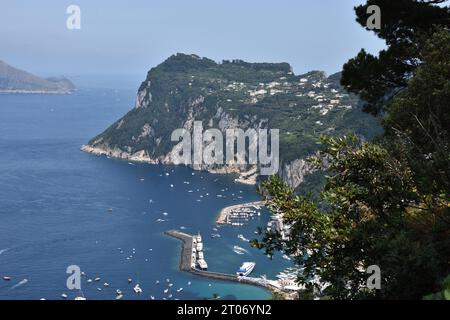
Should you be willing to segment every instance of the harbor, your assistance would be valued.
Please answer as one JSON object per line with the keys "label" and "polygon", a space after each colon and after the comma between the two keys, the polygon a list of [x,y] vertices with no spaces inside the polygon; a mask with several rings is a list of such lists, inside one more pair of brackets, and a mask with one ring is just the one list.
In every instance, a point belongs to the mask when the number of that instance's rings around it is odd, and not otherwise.
{"label": "harbor", "polygon": [[163,233],[166,235],[179,240],[182,242],[179,267],[181,271],[188,272],[195,275],[216,280],[236,282],[246,284],[262,287],[271,291],[285,294],[288,299],[289,295],[302,289],[301,287],[293,288],[292,283],[287,284],[279,280],[269,280],[264,277],[254,278],[256,277],[242,276],[210,271],[207,270],[207,266],[203,252],[199,257],[198,252],[200,235],[192,235],[175,230],[171,230]]}
{"label": "harbor", "polygon": [[265,206],[265,201],[259,201],[257,202],[253,202],[235,205],[226,207],[221,210],[216,221],[218,225],[230,224],[231,225],[241,225],[251,217],[255,215],[260,215],[261,208]]}

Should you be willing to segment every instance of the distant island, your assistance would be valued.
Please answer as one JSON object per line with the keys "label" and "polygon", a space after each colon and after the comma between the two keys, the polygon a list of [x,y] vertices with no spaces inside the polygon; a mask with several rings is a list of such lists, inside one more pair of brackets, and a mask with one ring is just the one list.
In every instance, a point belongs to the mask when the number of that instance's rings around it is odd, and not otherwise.
{"label": "distant island", "polygon": [[74,84],[69,80],[65,78],[41,78],[22,70],[15,68],[0,60],[0,93],[46,94],[71,94],[75,88]]}

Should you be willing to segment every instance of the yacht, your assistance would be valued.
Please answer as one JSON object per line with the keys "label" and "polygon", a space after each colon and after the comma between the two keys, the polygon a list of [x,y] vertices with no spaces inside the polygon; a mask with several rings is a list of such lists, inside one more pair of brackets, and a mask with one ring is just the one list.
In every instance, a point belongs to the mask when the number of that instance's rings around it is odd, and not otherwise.
{"label": "yacht", "polygon": [[199,269],[203,271],[207,271],[208,267],[208,266],[205,260],[204,259],[201,259],[197,260],[197,262]]}
{"label": "yacht", "polygon": [[235,273],[239,276],[244,276],[244,277],[249,275],[253,270],[256,264],[254,263],[256,262],[244,262],[237,272]]}

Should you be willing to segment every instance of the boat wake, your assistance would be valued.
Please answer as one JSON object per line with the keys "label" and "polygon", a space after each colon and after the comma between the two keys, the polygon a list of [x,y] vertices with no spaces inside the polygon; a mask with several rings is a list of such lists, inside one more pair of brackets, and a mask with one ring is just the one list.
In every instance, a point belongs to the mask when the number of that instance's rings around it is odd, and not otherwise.
{"label": "boat wake", "polygon": [[238,237],[239,239],[246,242],[250,242],[250,240],[246,238],[241,234],[239,234]]}
{"label": "boat wake", "polygon": [[8,248],[4,248],[6,249],[1,249],[0,251],[0,255],[4,253],[10,249]]}
{"label": "boat wake", "polygon": [[29,281],[26,279],[24,279],[18,283],[10,288],[10,290],[13,290],[20,286],[21,286],[27,283]]}
{"label": "boat wake", "polygon": [[248,250],[245,249],[236,245],[233,248],[233,250],[236,254],[241,255],[245,254],[246,253],[248,254],[249,253]]}

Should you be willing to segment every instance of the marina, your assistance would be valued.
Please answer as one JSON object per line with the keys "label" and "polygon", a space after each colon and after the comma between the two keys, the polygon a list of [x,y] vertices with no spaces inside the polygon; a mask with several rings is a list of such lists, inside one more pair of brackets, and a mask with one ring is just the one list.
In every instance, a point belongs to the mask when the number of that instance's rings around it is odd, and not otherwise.
{"label": "marina", "polygon": [[220,225],[228,224],[233,225],[241,225],[251,217],[255,215],[260,215],[259,210],[266,205],[263,201],[254,202],[241,204],[226,207],[221,210],[217,219],[216,223]]}
{"label": "marina", "polygon": [[[195,236],[175,230],[170,230],[163,233],[166,235],[179,240],[182,242],[180,262],[179,267],[181,271],[188,272],[195,275],[216,280],[237,282],[262,287],[271,291],[280,293],[289,294],[303,289],[302,287],[294,286],[292,281],[286,282],[285,279],[270,280],[263,276],[258,278],[247,276],[252,272],[256,264],[246,261],[236,273],[236,275],[229,274],[204,270],[198,264],[197,256],[193,253],[195,250],[200,235]],[[204,255],[202,260],[206,263]]]}

